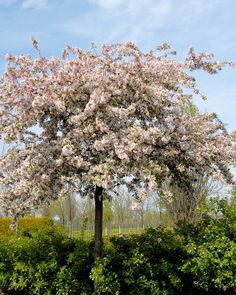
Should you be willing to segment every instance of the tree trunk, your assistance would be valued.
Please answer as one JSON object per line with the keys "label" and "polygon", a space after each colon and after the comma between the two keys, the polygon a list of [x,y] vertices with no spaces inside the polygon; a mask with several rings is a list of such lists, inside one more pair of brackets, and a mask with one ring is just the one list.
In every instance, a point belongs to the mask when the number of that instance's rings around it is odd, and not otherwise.
{"label": "tree trunk", "polygon": [[73,225],[72,210],[72,204],[71,195],[69,195],[68,200],[69,204],[68,202],[69,208],[69,229],[70,237],[72,237]]}
{"label": "tree trunk", "polygon": [[[101,257],[102,253],[102,231],[103,211],[103,198],[102,194],[103,188],[101,187],[96,186],[94,195],[95,203],[95,237],[94,256],[94,261]],[[95,291],[98,287],[98,284],[95,280],[94,282],[94,289]]]}
{"label": "tree trunk", "polygon": [[13,217],[12,229],[16,231],[17,232],[18,232],[19,226],[19,215],[17,212]]}
{"label": "tree trunk", "polygon": [[95,239],[94,256],[95,262],[96,260],[96,259],[101,257],[102,251],[102,229],[103,209],[103,199],[102,194],[103,188],[101,187],[96,186],[95,191],[94,197],[95,201]]}
{"label": "tree trunk", "polygon": [[144,207],[142,203],[141,214],[141,227],[143,231],[144,228]]}

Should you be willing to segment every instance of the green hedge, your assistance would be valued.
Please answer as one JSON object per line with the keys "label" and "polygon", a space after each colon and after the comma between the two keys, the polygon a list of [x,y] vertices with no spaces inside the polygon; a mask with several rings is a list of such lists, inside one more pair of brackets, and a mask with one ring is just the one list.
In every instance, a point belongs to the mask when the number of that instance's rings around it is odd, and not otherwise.
{"label": "green hedge", "polygon": [[[60,230],[52,226],[42,228],[38,230],[25,230],[15,235],[1,235],[0,240],[0,290],[9,294],[65,295],[74,294],[87,295],[91,294],[138,295],[204,295],[208,294],[217,295],[231,295],[236,294],[236,210],[227,210],[224,204],[217,214],[213,215],[206,214],[202,221],[197,224],[184,226],[176,229],[159,228],[146,230],[143,234],[124,237],[113,237],[104,244],[103,258],[93,266],[93,241],[86,241],[70,238]],[[93,290],[93,279],[99,284],[96,294]]]}
{"label": "green hedge", "polygon": [[192,295],[217,294],[221,295],[226,294],[231,295],[236,294],[236,240],[231,239],[231,234],[227,235],[222,229],[220,225],[209,225],[206,229],[202,231],[202,239],[198,240],[199,236],[186,237],[173,231],[162,228],[147,230],[143,235],[126,238],[112,238],[110,242],[105,245],[105,249],[104,258],[94,266],[90,277],[99,283],[99,287],[96,294],[127,294],[134,295],[138,294],[165,295],[190,294]]}
{"label": "green hedge", "polygon": [[[53,221],[51,218],[45,217],[23,217],[19,218],[19,229],[21,230],[30,229],[28,230],[35,229],[39,229],[44,227],[47,226],[53,225]],[[13,233],[13,231],[10,226],[11,226],[12,222],[12,218],[6,217],[0,217],[0,234],[8,234]]]}
{"label": "green hedge", "polygon": [[234,199],[230,204],[225,200],[210,202],[202,220],[196,224],[184,225],[175,229],[160,228],[147,230],[143,235],[124,238],[113,238],[105,245],[104,258],[96,264],[92,270],[91,277],[99,283],[97,294],[127,294],[134,295],[138,294],[165,295],[176,295],[180,294],[203,295],[208,294],[217,295],[221,295],[225,294],[230,295],[236,294],[236,202]]}
{"label": "green hedge", "polygon": [[20,235],[3,236],[0,240],[0,290],[9,294],[20,294],[55,295],[74,294],[89,295],[92,291],[93,284],[89,276],[93,259],[92,258],[92,243],[69,238],[57,228],[49,227],[44,229],[33,231],[23,231]]}
{"label": "green hedge", "polygon": [[180,236],[175,236],[173,231],[162,228],[157,229],[150,229],[140,236],[134,236],[127,238],[123,238],[113,237],[110,243],[106,244],[105,249],[105,257],[93,268],[91,278],[99,282],[99,288],[97,294],[128,294],[132,295],[141,294],[177,294],[182,291],[183,287],[182,273],[180,269],[182,263],[188,258]]}
{"label": "green hedge", "polygon": [[[34,231],[24,231],[17,235],[3,236],[0,240],[0,289],[8,294],[36,294],[40,295],[69,294],[104,294],[155,295],[184,294],[199,295],[210,294],[229,295],[236,294],[236,241],[231,238],[229,231],[224,232],[220,225],[209,225],[202,231],[203,237],[199,241],[199,235],[188,237],[164,228],[150,229],[140,236],[120,237],[114,237],[105,243],[103,257],[93,268],[93,242],[69,238],[62,232],[52,227]],[[93,292],[93,279],[99,283],[97,293]]]}

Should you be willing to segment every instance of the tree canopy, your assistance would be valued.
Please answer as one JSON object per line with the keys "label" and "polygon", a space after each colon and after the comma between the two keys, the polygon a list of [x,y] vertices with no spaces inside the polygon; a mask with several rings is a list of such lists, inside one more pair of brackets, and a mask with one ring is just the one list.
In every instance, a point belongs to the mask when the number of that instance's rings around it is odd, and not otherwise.
{"label": "tree canopy", "polygon": [[185,60],[179,61],[174,57],[175,53],[168,45],[164,44],[145,54],[133,43],[122,44],[104,45],[100,48],[93,47],[85,52],[78,48],[66,46],[60,58],[33,57],[25,55],[15,56],[7,55],[7,68],[0,81],[0,131],[4,141],[14,144],[0,160],[2,190],[0,194],[1,204],[7,210],[26,211],[51,201],[66,191],[87,192],[88,188],[98,187],[109,190],[123,182],[132,183],[141,182],[144,186],[142,198],[150,191],[161,187],[164,182],[174,182],[187,189],[190,183],[196,179],[198,175],[215,175],[229,182],[233,179],[228,167],[235,162],[235,133],[229,134],[215,113],[191,114],[185,111],[186,105],[192,102],[194,94],[200,95],[192,71],[200,69],[214,75],[225,65],[231,63],[214,61],[213,55],[202,52],[198,54],[191,48]]}

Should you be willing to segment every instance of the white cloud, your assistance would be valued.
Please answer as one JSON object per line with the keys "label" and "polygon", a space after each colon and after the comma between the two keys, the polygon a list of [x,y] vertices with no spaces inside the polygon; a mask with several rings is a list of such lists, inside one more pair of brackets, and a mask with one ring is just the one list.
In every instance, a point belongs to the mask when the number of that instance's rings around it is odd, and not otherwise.
{"label": "white cloud", "polygon": [[123,3],[124,2],[126,1],[124,0],[89,0],[89,2],[96,4],[103,8],[107,9],[111,9],[116,7]]}
{"label": "white cloud", "polygon": [[15,3],[17,1],[15,0],[0,0],[0,5],[9,6]]}
{"label": "white cloud", "polygon": [[[144,44],[144,47],[150,48],[161,42],[167,42],[180,44],[187,47],[191,45],[206,44],[205,48],[209,50],[218,50],[222,44],[226,47],[231,45],[227,41],[224,27],[224,22],[216,21],[213,17],[220,14],[221,19],[225,19],[230,11],[230,6],[234,0],[230,0],[227,3],[223,0],[178,0],[180,1],[172,0],[85,0],[95,5],[87,11],[73,18],[60,23],[60,28],[67,33],[92,40],[99,43],[116,42],[131,40],[139,44]],[[232,26],[231,34],[236,31]]]}
{"label": "white cloud", "polygon": [[[91,10],[87,13],[79,16],[78,17],[61,24],[62,28],[65,31],[74,35],[87,37],[95,41],[104,43],[109,42],[116,42],[130,40],[138,43],[148,39],[151,41],[158,28],[163,27],[170,17],[168,16],[174,11],[170,0],[122,0],[89,0],[89,1],[97,4],[100,8]],[[109,13],[105,10],[109,9]]]}
{"label": "white cloud", "polygon": [[36,10],[41,9],[47,7],[50,1],[51,0],[20,0],[22,1],[16,0],[0,0],[0,5],[7,7],[11,6],[15,4],[19,4],[23,9],[34,9]]}
{"label": "white cloud", "polygon": [[47,7],[49,3],[48,2],[50,1],[46,0],[24,0],[22,3],[22,8],[27,9],[37,9],[35,10],[41,9]]}

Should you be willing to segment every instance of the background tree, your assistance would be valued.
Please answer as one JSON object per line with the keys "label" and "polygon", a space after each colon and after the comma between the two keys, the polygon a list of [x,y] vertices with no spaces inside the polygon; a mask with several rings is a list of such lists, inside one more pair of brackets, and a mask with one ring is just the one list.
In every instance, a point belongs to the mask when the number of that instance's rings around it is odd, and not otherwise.
{"label": "background tree", "polygon": [[114,216],[118,229],[118,233],[121,235],[125,234],[124,233],[125,224],[125,220],[129,212],[129,209],[131,205],[131,200],[129,191],[128,191],[126,186],[119,186],[119,187],[115,189],[112,193],[113,204]]}
{"label": "background tree", "polygon": [[162,203],[167,211],[170,215],[175,224],[182,223],[191,223],[195,222],[201,218],[201,207],[205,205],[209,196],[217,196],[220,189],[219,183],[210,178],[206,176],[200,176],[197,180],[191,184],[191,188],[187,191],[182,188],[177,184],[173,184],[167,188],[168,192],[167,194],[163,193],[157,194],[158,202]]}
{"label": "background tree", "polygon": [[111,224],[113,215],[112,208],[112,204],[110,199],[108,198],[107,197],[104,201],[104,210],[103,219],[105,228],[105,232],[107,236],[110,236],[111,230]]}
{"label": "background tree", "polygon": [[132,43],[122,44],[104,45],[96,52],[93,48],[85,53],[80,48],[66,47],[61,58],[53,58],[7,55],[8,64],[0,83],[0,130],[6,142],[19,142],[18,146],[9,150],[1,161],[0,166],[3,176],[0,183],[6,188],[1,193],[2,206],[7,209],[15,206],[19,211],[39,207],[63,194],[78,192],[82,195],[92,193],[95,201],[95,259],[101,255],[102,243],[102,215],[103,191],[112,190],[118,185],[126,182],[128,187],[133,183],[142,183],[144,187],[139,198],[144,199],[151,191],[162,187],[163,182],[176,183],[186,191],[192,188],[188,185],[200,175],[210,174],[221,177],[230,182],[233,178],[227,166],[235,161],[234,134],[228,134],[222,123],[215,114],[198,114],[191,116],[183,111],[187,101],[191,101],[193,94],[199,93],[193,77],[189,74],[189,70],[203,69],[211,74],[217,73],[226,63],[212,60],[213,56],[203,52],[196,55],[193,49],[189,50],[187,57],[184,61],[175,60],[169,46],[165,44],[147,53],[141,52],[137,46]]}

